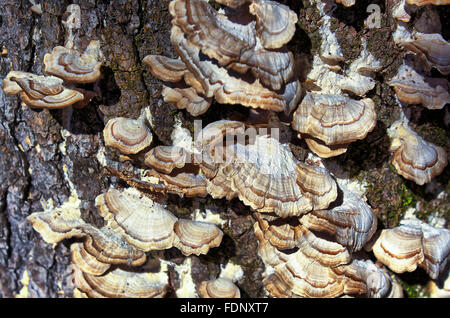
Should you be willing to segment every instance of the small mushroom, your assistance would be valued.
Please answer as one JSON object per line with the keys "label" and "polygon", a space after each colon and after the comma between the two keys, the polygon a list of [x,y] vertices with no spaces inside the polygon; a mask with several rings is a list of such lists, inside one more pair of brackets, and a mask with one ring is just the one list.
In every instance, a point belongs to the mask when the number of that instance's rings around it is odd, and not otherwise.
{"label": "small mushroom", "polygon": [[387,83],[394,88],[397,96],[402,103],[409,104],[420,104],[429,109],[441,109],[450,102],[449,84],[447,80],[443,78],[433,78],[422,75],[416,71],[411,67],[407,65],[402,65],[399,69],[397,74]]}
{"label": "small mushroom", "polygon": [[153,137],[149,129],[141,119],[133,119],[121,117],[117,117],[109,120],[104,128],[103,133],[106,146],[112,147],[117,149],[124,154],[135,154],[146,148],[151,144]]}
{"label": "small mushroom", "polygon": [[170,212],[158,204],[153,202],[149,199],[139,196],[111,189],[106,193],[97,196],[95,203],[100,215],[104,218],[107,224],[115,231],[123,236],[128,243],[145,251],[167,249],[173,246],[175,235],[173,228],[177,218]]}
{"label": "small mushroom", "polygon": [[235,285],[231,279],[225,278],[217,278],[217,279],[205,281],[202,282],[197,289],[200,297],[205,298],[240,298],[240,292],[239,288]]}
{"label": "small mushroom", "polygon": [[223,233],[215,224],[211,223],[181,219],[179,219],[174,226],[174,231],[176,235],[174,242],[174,246],[181,250],[184,255],[188,256],[192,254],[198,255],[203,254],[207,254],[210,248],[219,246],[223,237]]}
{"label": "small mushroom", "polygon": [[84,95],[79,91],[67,88],[63,86],[63,80],[52,76],[39,76],[34,74],[23,72],[11,71],[3,81],[2,88],[6,94],[20,94],[23,103],[24,103],[31,107],[40,108],[55,109],[67,107],[84,100]]}
{"label": "small mushroom", "polygon": [[442,148],[424,140],[416,133],[408,127],[408,124],[400,120],[392,125],[388,132],[392,137],[390,151],[394,152],[392,162],[398,173],[407,179],[415,182],[420,185],[430,182],[432,178],[438,175],[443,171],[447,164],[447,156],[446,151]]}
{"label": "small mushroom", "polygon": [[184,148],[175,146],[158,146],[151,149],[145,156],[145,164],[150,167],[156,169],[157,171],[169,174],[176,168],[183,168],[187,162],[189,154],[187,152]]}
{"label": "small mushroom", "polygon": [[446,267],[450,253],[450,230],[442,228],[435,228],[417,219],[406,219],[398,226],[392,229],[386,229],[382,230],[381,234],[373,246],[373,251],[378,260],[387,266],[393,271],[397,273],[410,272],[415,270],[419,266],[425,269],[432,279],[437,279]]}
{"label": "small mushroom", "polygon": [[185,109],[193,116],[198,116],[204,114],[209,108],[212,102],[212,99],[199,95],[193,87],[181,88],[173,88],[166,86],[163,87],[162,94],[165,102],[172,103],[179,109]]}
{"label": "small mushroom", "polygon": [[167,290],[168,284],[168,278],[163,279],[158,275],[142,272],[132,272],[117,268],[103,275],[98,276],[89,274],[82,271],[76,266],[74,266],[74,278],[75,286],[90,297],[97,298],[159,298],[164,296]]}
{"label": "small mushroom", "polygon": [[100,69],[102,65],[102,62],[98,60],[99,47],[100,41],[91,41],[86,50],[83,54],[80,53],[62,46],[54,47],[51,53],[47,53],[44,57],[45,73],[59,77],[66,81],[74,83],[91,83],[97,81],[101,75]]}
{"label": "small mushroom", "polygon": [[185,74],[189,72],[184,62],[178,59],[174,59],[159,55],[148,55],[144,57],[143,62],[145,64],[149,67],[150,72],[156,77],[164,81],[173,83],[181,81],[185,75]]}
{"label": "small mushroom", "polygon": [[374,103],[371,99],[366,98],[358,101],[342,95],[314,94],[308,92],[305,97],[294,114],[292,125],[293,129],[297,130],[301,136],[305,138],[308,144],[312,146],[312,150],[318,149],[319,155],[325,152],[328,148],[332,151],[345,148],[345,145],[356,140],[364,139],[369,132],[373,130],[376,124],[376,115]]}

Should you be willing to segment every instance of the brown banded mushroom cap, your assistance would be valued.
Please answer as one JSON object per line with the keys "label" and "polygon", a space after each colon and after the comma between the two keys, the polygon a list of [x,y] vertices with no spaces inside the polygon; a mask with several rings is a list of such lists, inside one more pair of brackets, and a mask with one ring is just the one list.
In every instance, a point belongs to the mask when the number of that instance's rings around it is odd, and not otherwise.
{"label": "brown banded mushroom cap", "polygon": [[71,252],[71,260],[73,264],[75,264],[85,273],[93,275],[100,275],[106,272],[110,268],[111,264],[101,262],[96,258],[90,254],[83,248],[83,243],[75,243],[71,244],[70,248]]}
{"label": "brown banded mushroom cap", "polygon": [[74,266],[74,278],[75,286],[90,297],[95,298],[158,298],[164,296],[168,287],[167,278],[163,281],[160,276],[150,273],[143,273],[127,271],[117,268],[103,275],[98,276],[89,274],[82,271],[76,266]]}
{"label": "brown banded mushroom cap", "polygon": [[[173,17],[172,24],[180,28],[186,36],[188,41],[197,47],[204,54],[217,60],[220,65],[231,68],[240,73],[246,73],[248,69],[265,85],[275,90],[281,89],[284,83],[288,82],[293,76],[293,54],[285,50],[281,51],[270,51],[258,46],[254,22],[244,25],[230,21],[227,16],[216,11],[206,2],[201,0],[173,0],[169,6],[169,11]],[[187,65],[186,60],[182,58]]]}
{"label": "brown banded mushroom cap", "polygon": [[418,59],[422,62],[425,70],[430,71],[434,66],[440,73],[445,75],[450,74],[450,43],[443,38],[441,34],[437,33],[433,33],[427,34],[418,32],[414,32],[413,35],[414,39],[400,42],[400,44],[417,55]]}
{"label": "brown banded mushroom cap", "polygon": [[174,231],[176,235],[174,242],[174,246],[181,250],[182,253],[186,256],[193,254],[198,255],[203,254],[207,254],[210,248],[216,247],[220,245],[224,233],[214,224],[205,222],[188,220],[184,219],[179,219],[174,226]]}
{"label": "brown banded mushroom cap", "polygon": [[216,279],[202,282],[197,289],[200,297],[205,298],[240,298],[240,292],[239,288],[235,285],[231,279],[225,278],[218,278]]}
{"label": "brown banded mushroom cap", "polygon": [[347,247],[351,251],[359,251],[368,242],[375,232],[377,227],[377,220],[371,209],[363,200],[353,193],[349,191],[343,191],[342,203],[335,206],[328,210],[316,210],[304,215],[300,218],[300,222],[309,229],[330,234],[334,236],[337,242]]}
{"label": "brown banded mushroom cap", "polygon": [[295,26],[298,20],[297,15],[285,5],[279,3],[274,1],[264,0],[254,1],[249,5],[249,12],[256,17],[256,31],[258,36],[261,40],[263,47],[270,49],[279,48],[291,40],[295,32]]}
{"label": "brown banded mushroom cap", "polygon": [[50,211],[33,213],[27,217],[27,221],[31,223],[33,227],[42,237],[47,243],[58,243],[63,240],[74,237],[79,238],[86,236],[82,228],[86,223],[81,218],[81,214],[78,209],[66,208],[60,207],[62,208],[57,208]]}
{"label": "brown banded mushroom cap", "polygon": [[44,57],[45,73],[59,77],[66,81],[76,83],[92,83],[99,79],[101,75],[100,67],[102,66],[102,62],[98,60],[99,41],[91,41],[86,51],[82,54],[74,50],[67,49],[66,47],[60,46],[54,47],[51,53],[47,53]]}
{"label": "brown banded mushroom cap", "polygon": [[290,218],[289,219],[276,217],[265,214],[265,215],[255,212],[253,215],[257,221],[254,226],[255,235],[256,235],[259,241],[266,240],[273,246],[280,250],[292,249],[296,247],[299,234],[298,224],[298,220]]}
{"label": "brown banded mushroom cap", "polygon": [[67,107],[83,100],[85,96],[79,91],[67,88],[63,86],[63,80],[52,76],[41,76],[24,72],[11,71],[3,81],[2,88],[6,94],[20,94],[23,103],[31,107],[40,108],[55,109]]}
{"label": "brown banded mushroom cap", "polygon": [[402,103],[409,104],[420,104],[429,109],[441,109],[450,102],[449,84],[447,80],[443,78],[432,78],[420,74],[411,67],[407,65],[402,65],[399,69],[397,74],[388,82],[389,85],[394,87],[394,89],[398,98]]}
{"label": "brown banded mushroom cap", "polygon": [[435,228],[417,219],[406,219],[398,227],[383,230],[373,247],[373,251],[378,260],[397,273],[410,272],[415,270],[419,266],[424,268],[432,279],[436,279],[446,267],[450,253],[450,230],[442,228]]}
{"label": "brown banded mushroom cap", "polygon": [[184,148],[176,146],[158,146],[151,149],[145,156],[145,164],[150,167],[167,174],[171,173],[173,169],[178,168],[183,168],[188,160],[188,156],[190,156]]}
{"label": "brown banded mushroom cap", "polygon": [[165,209],[160,205],[151,201],[151,200],[140,196],[111,189],[107,193],[97,196],[95,202],[100,214],[111,228],[122,235],[128,243],[145,251],[167,249],[172,247],[175,236],[173,231],[173,227],[177,219],[171,212]]}
{"label": "brown banded mushroom cap", "polygon": [[116,117],[109,120],[104,128],[103,133],[106,146],[115,148],[124,154],[136,154],[149,146],[153,139],[152,133],[145,124],[143,120],[120,117]]}
{"label": "brown banded mushroom cap", "polygon": [[178,59],[174,59],[159,55],[148,55],[144,57],[143,62],[145,64],[149,67],[150,72],[156,77],[164,81],[173,83],[178,82],[182,80],[184,76],[188,71],[184,62]]}
{"label": "brown banded mushroom cap", "polygon": [[308,92],[305,97],[294,114],[292,127],[303,135],[321,140],[327,145],[341,145],[365,138],[368,133],[373,130],[376,124],[376,115],[374,103],[371,99],[366,98],[358,101],[342,95],[314,94]]}
{"label": "brown banded mushroom cap", "polygon": [[199,95],[193,87],[181,88],[176,87],[172,88],[167,86],[163,86],[162,95],[165,102],[172,103],[179,109],[185,109],[193,116],[198,116],[204,114],[209,108],[212,102],[212,99]]}
{"label": "brown banded mushroom cap", "polygon": [[392,138],[390,151],[394,152],[392,162],[398,173],[407,179],[415,182],[420,185],[430,182],[432,178],[438,175],[443,171],[447,164],[447,155],[445,149],[424,140],[416,133],[408,127],[407,123],[401,121],[393,124],[389,130]]}

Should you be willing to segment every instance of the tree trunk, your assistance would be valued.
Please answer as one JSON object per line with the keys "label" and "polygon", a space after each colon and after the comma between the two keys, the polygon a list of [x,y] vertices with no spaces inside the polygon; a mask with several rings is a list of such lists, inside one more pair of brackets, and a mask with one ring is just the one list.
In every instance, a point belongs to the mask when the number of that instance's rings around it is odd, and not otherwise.
{"label": "tree trunk", "polygon": [[[111,185],[117,187],[125,185],[115,177],[111,177],[101,166],[96,156],[103,143],[102,129],[109,118],[119,116],[137,118],[143,107],[149,107],[153,118],[156,143],[168,144],[176,115],[186,124],[194,119],[184,112],[161,102],[161,83],[149,74],[142,62],[144,55],[153,54],[177,57],[170,43],[170,15],[168,11],[169,0],[79,0],[73,2],[81,7],[81,28],[76,31],[76,46],[82,52],[91,40],[100,39],[104,62],[101,79],[94,87],[101,95],[82,110],[37,110],[21,104],[20,97],[7,95],[0,91],[0,297],[14,297],[18,295],[32,297],[73,297],[73,285],[71,275],[69,242],[63,242],[54,246],[47,244],[25,219],[31,213],[43,210],[44,206],[59,206],[75,193],[82,202],[83,219],[99,225],[102,219],[96,214],[94,202],[96,196],[106,191]],[[10,71],[15,70],[43,74],[43,57],[56,46],[63,45],[68,36],[62,23],[69,1],[50,0],[41,2],[42,13],[33,12],[30,0],[3,0],[0,9],[0,80]],[[232,260],[244,268],[244,278],[238,283],[244,296],[256,297],[265,295],[262,284],[264,265],[256,254],[257,243],[253,233],[253,221],[248,208],[236,200],[231,201],[207,199],[187,200],[172,196],[168,200],[175,213],[189,212],[200,206],[218,210],[227,223],[224,229],[226,236],[220,247],[201,257],[192,256],[192,275],[195,282],[215,278],[220,271],[220,266]],[[348,162],[353,177],[362,177],[379,192],[372,196],[368,194],[369,203],[386,226],[393,226],[391,213],[399,217],[404,207],[399,192],[390,195],[396,203],[389,203],[388,191],[399,191],[405,183],[407,195],[414,195],[415,202],[430,202],[420,188],[403,180],[388,168],[387,136],[384,129],[396,119],[396,105],[386,102],[394,92],[384,83],[386,75],[380,76],[371,97],[378,98],[379,124],[366,140],[357,143],[339,162]],[[355,31],[355,39],[363,35],[384,45],[383,65],[392,75],[402,58],[391,42],[392,23],[384,12],[383,28],[375,32],[359,26],[367,14],[358,15],[365,7],[339,8],[336,19],[336,33],[348,35]],[[317,34],[308,1],[283,1],[299,14],[298,30],[290,46],[298,60],[305,54],[310,61],[317,46],[313,39]],[[448,149],[448,133],[441,122],[445,111],[435,111],[430,125],[444,131],[444,141]],[[164,256],[179,264],[184,259],[178,251],[168,250]],[[218,108],[213,108],[202,118],[211,121],[222,114]],[[354,43],[346,42],[345,53],[351,58]],[[305,153],[306,145],[293,141],[293,148]],[[434,207],[448,208],[448,200],[435,201]],[[178,285],[176,271],[171,270],[174,288]],[[448,167],[442,182],[448,177]],[[381,4],[385,1],[372,1]]]}

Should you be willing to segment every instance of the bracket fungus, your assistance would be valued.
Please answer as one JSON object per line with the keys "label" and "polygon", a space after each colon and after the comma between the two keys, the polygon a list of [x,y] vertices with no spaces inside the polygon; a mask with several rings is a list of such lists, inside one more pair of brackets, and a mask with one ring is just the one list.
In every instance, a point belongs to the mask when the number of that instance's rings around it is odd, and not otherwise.
{"label": "bracket fungus", "polygon": [[[153,75],[159,79],[180,85],[182,77],[187,87],[164,87],[163,94],[165,101],[174,103],[178,108],[185,108],[194,116],[202,114],[208,109],[213,97],[221,104],[240,104],[246,106],[290,113],[295,107],[301,94],[300,82],[295,79],[294,72],[293,54],[283,46],[293,35],[298,16],[287,7],[272,1],[254,1],[249,7],[248,18],[251,22],[245,24],[234,22],[226,15],[214,10],[207,2],[199,0],[173,0],[168,7],[172,16],[171,42],[182,60],[177,60],[154,56],[148,56],[143,59]],[[235,2],[227,2],[223,4],[235,5]]]}
{"label": "bracket fungus", "polygon": [[442,272],[446,269],[450,252],[450,230],[442,228],[435,228],[417,219],[405,219],[398,227],[383,230],[373,246],[373,251],[378,260],[387,266],[393,271],[397,273],[410,272],[415,270],[419,266],[425,269],[432,279],[437,279]]}
{"label": "bracket fungus", "polygon": [[41,76],[25,72],[11,71],[3,81],[2,87],[4,92],[11,95],[20,94],[22,102],[31,107],[52,109],[63,108],[74,104],[80,102],[84,99],[84,95],[80,92],[76,90],[67,88],[63,85],[63,80],[52,76]]}
{"label": "bracket fungus", "polygon": [[103,275],[98,276],[89,274],[82,271],[74,265],[74,281],[77,288],[88,296],[94,298],[159,298],[165,295],[168,286],[167,277],[164,281],[157,275],[150,273],[144,273],[129,271],[117,268]]}
{"label": "bracket fungus", "polygon": [[348,144],[359,139],[364,139],[369,132],[373,130],[376,124],[376,115],[374,102],[369,97],[358,101],[342,95],[314,94],[308,92],[295,112],[292,123],[292,128],[299,132],[299,137],[304,138],[311,150],[321,157],[326,158],[339,155],[346,152]]}
{"label": "bracket fungus", "polygon": [[135,154],[146,148],[152,143],[153,137],[151,132],[142,119],[132,119],[121,117],[117,117],[109,120],[106,125],[103,131],[105,146],[116,148],[123,154]]}
{"label": "bracket fungus", "polygon": [[71,106],[78,108],[83,108],[97,95],[96,93],[79,87],[74,87],[74,84],[92,83],[96,81],[100,78],[101,74],[100,68],[103,62],[99,61],[100,49],[100,41],[91,41],[83,54],[81,54],[75,50],[60,46],[55,47],[51,53],[47,53],[44,57],[45,73],[52,76],[44,76],[18,71],[11,71],[3,81],[2,87],[4,92],[11,95],[20,94],[22,102],[31,107],[35,108],[54,109],[65,108]]}
{"label": "bracket fungus", "polygon": [[98,58],[100,47],[100,41],[91,41],[83,54],[81,54],[77,51],[62,46],[58,46],[53,49],[51,53],[47,53],[44,57],[45,73],[48,74],[59,77],[65,81],[75,83],[91,83],[96,81],[100,78],[101,74],[100,70],[102,63]]}
{"label": "bracket fungus", "polygon": [[416,133],[408,127],[408,124],[401,120],[392,125],[389,131],[391,138],[391,144],[390,151],[394,153],[392,162],[398,173],[407,179],[415,182],[420,185],[430,182],[432,178],[440,174],[447,165],[447,154],[445,149],[424,140]]}
{"label": "bracket fungus", "polygon": [[400,40],[399,44],[416,54],[417,58],[422,62],[426,71],[430,71],[432,68],[436,68],[441,74],[446,75],[450,74],[450,43],[445,40],[440,33],[435,33],[425,34],[427,33],[414,32],[412,35],[413,39]]}
{"label": "bracket fungus", "polygon": [[443,78],[434,78],[422,75],[409,66],[405,64],[399,68],[398,73],[387,83],[391,86],[393,86],[398,98],[402,103],[409,104],[420,104],[429,109],[442,109],[446,104],[450,103],[450,95],[449,90],[450,86],[447,80]]}

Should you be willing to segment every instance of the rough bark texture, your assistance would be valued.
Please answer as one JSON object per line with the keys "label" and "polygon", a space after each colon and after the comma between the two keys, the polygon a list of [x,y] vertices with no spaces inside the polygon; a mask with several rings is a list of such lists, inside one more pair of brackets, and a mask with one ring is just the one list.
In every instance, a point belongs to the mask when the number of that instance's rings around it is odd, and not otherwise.
{"label": "rough bark texture", "polygon": [[[65,202],[74,190],[81,200],[84,220],[100,224],[94,205],[94,198],[112,185],[124,186],[117,178],[109,176],[101,167],[96,157],[98,149],[103,143],[102,130],[106,121],[115,116],[137,117],[142,107],[149,106],[155,123],[156,143],[170,144],[170,136],[175,116],[179,116],[188,129],[192,117],[161,101],[161,83],[150,75],[141,62],[146,54],[159,54],[176,57],[169,40],[170,16],[168,9],[169,0],[81,0],[72,2],[80,5],[82,22],[77,47],[83,50],[92,39],[100,39],[105,62],[102,71],[103,77],[97,85],[102,95],[82,110],[74,110],[70,122],[69,134],[64,133],[63,126],[67,126],[68,113],[60,110],[36,110],[22,105],[18,97],[5,95],[0,89],[0,297],[16,297],[25,285],[29,297],[70,297],[74,294],[71,281],[69,243],[65,242],[54,247],[44,242],[25,219],[30,213],[42,210],[42,202],[53,202],[55,207]],[[401,52],[392,42],[393,21],[383,14],[383,28],[369,31],[361,23],[367,15],[364,4],[350,8],[339,7],[334,17],[338,38],[349,61],[358,55],[358,39],[362,36],[367,38],[370,49],[382,59],[384,70],[378,73],[377,87],[367,95],[376,101],[380,119],[376,128],[365,140],[353,143],[347,154],[339,158],[339,162],[347,165],[352,177],[364,180],[369,184],[368,200],[385,227],[393,227],[407,208],[421,204],[420,212],[425,218],[430,212],[440,211],[448,218],[449,205],[448,196],[438,199],[426,192],[424,187],[420,187],[399,177],[390,165],[386,129],[398,117],[392,89],[384,83],[395,71],[402,58]],[[3,0],[0,9],[0,81],[11,69],[43,74],[43,56],[57,45],[64,45],[65,33],[61,21],[69,1],[42,1],[42,14],[30,12],[31,3],[26,0]],[[192,212],[195,207],[208,208],[218,211],[227,222],[223,229],[226,234],[221,246],[205,256],[193,257],[193,274],[195,282],[215,278],[220,270],[220,265],[232,260],[243,267],[245,275],[238,283],[243,296],[257,297],[265,295],[261,283],[264,266],[256,254],[257,243],[253,233],[253,219],[247,208],[237,200],[230,201],[208,199],[194,200],[170,196],[168,203],[174,213],[181,215]],[[316,42],[315,12],[307,0],[279,1],[287,4],[299,14],[297,32],[290,46],[299,61],[309,60],[321,44]],[[413,124],[425,138],[450,150],[448,130],[444,123],[445,111],[424,111],[418,108]],[[221,118],[225,111],[219,106],[214,106],[200,118],[207,122]],[[434,183],[449,193],[449,167]],[[307,145],[293,137],[292,147],[301,158],[307,151]],[[176,249],[165,251],[165,257],[180,264],[184,258]],[[448,8],[442,8],[442,30],[448,30]],[[178,285],[176,273],[172,272],[174,288]],[[372,1],[380,4],[384,13],[384,1]]]}

